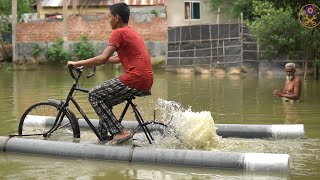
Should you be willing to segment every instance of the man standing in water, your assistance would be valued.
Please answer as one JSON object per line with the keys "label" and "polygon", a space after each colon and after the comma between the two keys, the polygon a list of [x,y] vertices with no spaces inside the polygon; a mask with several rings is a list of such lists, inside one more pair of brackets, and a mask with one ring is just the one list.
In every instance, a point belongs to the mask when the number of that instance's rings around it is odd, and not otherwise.
{"label": "man standing in water", "polygon": [[301,81],[299,77],[295,76],[295,64],[293,63],[287,63],[285,66],[286,76],[286,80],[284,88],[282,92],[279,90],[274,90],[273,93],[274,96],[281,97],[283,101],[297,100],[300,98],[301,90]]}
{"label": "man standing in water", "polygon": [[[130,139],[133,135],[131,132],[123,127],[112,112],[112,107],[120,103],[124,102],[126,98],[134,96],[142,96],[150,94],[150,90],[153,83],[153,74],[151,62],[147,49],[141,37],[132,29],[128,25],[130,10],[127,4],[123,3],[117,3],[110,6],[109,23],[113,30],[109,40],[109,44],[101,55],[89,59],[78,61],[68,61],[67,65],[75,67],[84,66],[91,67],[101,65],[107,63],[121,63],[125,73],[117,77],[107,81],[95,87],[89,91],[89,101],[100,118],[99,131],[104,140],[108,139],[107,133],[109,132],[113,137],[111,144],[118,144]],[[118,55],[111,57],[116,50]]]}

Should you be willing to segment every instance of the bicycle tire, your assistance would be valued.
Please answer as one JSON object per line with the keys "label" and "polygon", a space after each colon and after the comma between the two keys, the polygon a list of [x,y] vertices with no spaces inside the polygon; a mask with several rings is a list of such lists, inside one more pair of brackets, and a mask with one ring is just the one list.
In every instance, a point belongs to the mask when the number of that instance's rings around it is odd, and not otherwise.
{"label": "bicycle tire", "polygon": [[[18,135],[23,136],[32,136],[41,135],[46,138],[51,137],[54,139],[59,139],[63,138],[64,139],[71,134],[73,138],[80,138],[80,131],[79,124],[76,118],[69,108],[67,108],[62,111],[63,118],[63,122],[57,126],[57,130],[49,134],[47,134],[53,127],[61,105],[54,102],[41,102],[35,104],[31,106],[25,111],[20,120],[18,130]],[[68,134],[68,136],[65,135]]]}

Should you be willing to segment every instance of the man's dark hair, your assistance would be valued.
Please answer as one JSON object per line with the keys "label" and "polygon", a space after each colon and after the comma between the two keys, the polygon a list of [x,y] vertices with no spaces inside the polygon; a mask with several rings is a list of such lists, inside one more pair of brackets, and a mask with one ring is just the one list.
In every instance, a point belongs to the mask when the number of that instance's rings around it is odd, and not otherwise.
{"label": "man's dark hair", "polygon": [[115,16],[117,14],[119,15],[124,23],[128,23],[130,14],[130,10],[128,5],[125,3],[117,3],[112,5],[111,4],[110,10],[113,16]]}

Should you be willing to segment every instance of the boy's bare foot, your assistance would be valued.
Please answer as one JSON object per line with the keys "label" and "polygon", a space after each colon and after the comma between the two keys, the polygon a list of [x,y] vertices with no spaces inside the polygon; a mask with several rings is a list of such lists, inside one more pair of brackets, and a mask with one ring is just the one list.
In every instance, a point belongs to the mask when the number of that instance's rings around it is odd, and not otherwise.
{"label": "boy's bare foot", "polygon": [[130,135],[131,133],[129,130],[125,129],[123,129],[120,133],[115,136],[114,136],[113,140],[117,140],[122,139]]}
{"label": "boy's bare foot", "polygon": [[123,129],[120,133],[115,136],[110,143],[110,144],[115,145],[120,144],[128,140],[133,137],[133,134],[135,134],[131,132],[126,129]]}

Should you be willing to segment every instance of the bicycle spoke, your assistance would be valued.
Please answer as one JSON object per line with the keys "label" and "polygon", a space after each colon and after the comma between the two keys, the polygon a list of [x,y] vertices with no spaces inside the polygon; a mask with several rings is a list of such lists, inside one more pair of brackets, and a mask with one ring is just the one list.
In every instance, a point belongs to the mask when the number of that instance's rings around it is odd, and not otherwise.
{"label": "bicycle spoke", "polygon": [[[34,105],[27,109],[27,110],[22,117],[20,121],[18,131],[19,135],[28,137],[33,136],[38,136],[42,135],[44,137],[50,137],[55,139],[66,138],[62,136],[70,137],[74,138],[76,132],[79,137],[79,129],[76,131],[74,131],[73,127],[78,128],[80,127],[77,125],[72,126],[70,122],[72,121],[68,115],[63,111],[61,116],[57,120],[56,118],[59,114],[59,105],[55,103],[47,102],[38,103]],[[67,122],[62,123],[62,118]],[[71,127],[71,130],[67,129]]]}

